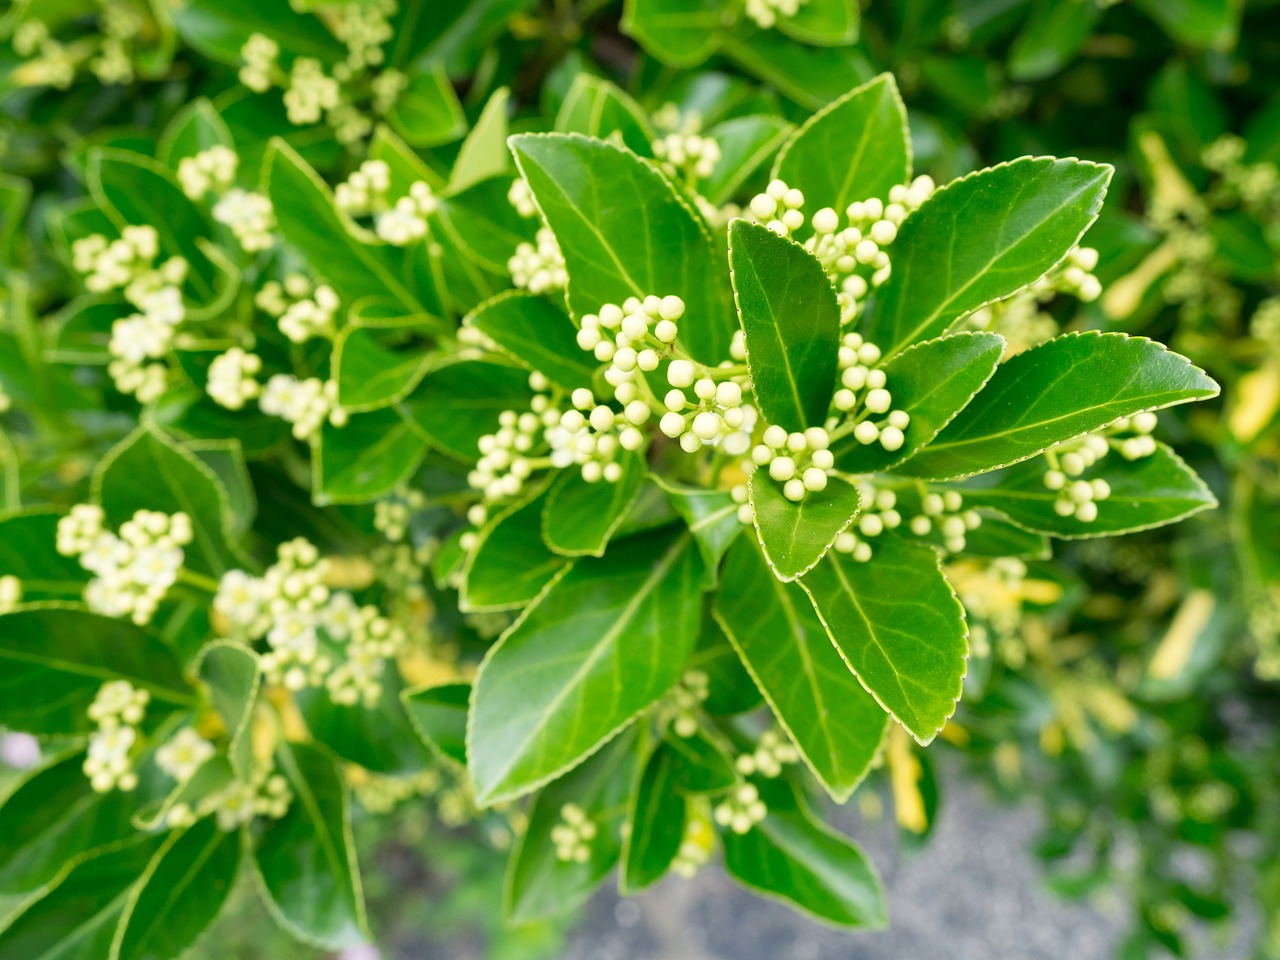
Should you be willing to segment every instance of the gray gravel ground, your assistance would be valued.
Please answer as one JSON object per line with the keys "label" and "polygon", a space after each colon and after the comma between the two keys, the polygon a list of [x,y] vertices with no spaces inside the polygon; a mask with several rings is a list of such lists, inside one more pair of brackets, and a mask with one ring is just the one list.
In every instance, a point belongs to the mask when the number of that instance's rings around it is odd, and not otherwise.
{"label": "gray gravel ground", "polygon": [[946,778],[948,788],[931,841],[920,852],[900,851],[892,830],[883,823],[861,825],[853,815],[843,826],[862,844],[883,874],[889,905],[891,929],[881,933],[851,934],[823,928],[779,904],[764,901],[737,888],[720,870],[705,870],[692,882],[673,877],[633,901],[623,901],[606,889],[591,902],[584,922],[571,938],[564,960],[1114,960],[1124,924],[1116,910],[1060,900],[1045,888],[1030,849],[1039,824],[1037,812],[1027,807],[999,807],[976,785],[959,776]]}

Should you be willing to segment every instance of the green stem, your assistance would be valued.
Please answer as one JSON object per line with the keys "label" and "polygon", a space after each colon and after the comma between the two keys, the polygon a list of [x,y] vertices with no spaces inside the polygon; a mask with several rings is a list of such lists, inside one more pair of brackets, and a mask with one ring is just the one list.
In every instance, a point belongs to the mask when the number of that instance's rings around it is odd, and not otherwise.
{"label": "green stem", "polygon": [[184,567],[178,570],[177,581],[207,592],[216,594],[219,588],[218,580]]}

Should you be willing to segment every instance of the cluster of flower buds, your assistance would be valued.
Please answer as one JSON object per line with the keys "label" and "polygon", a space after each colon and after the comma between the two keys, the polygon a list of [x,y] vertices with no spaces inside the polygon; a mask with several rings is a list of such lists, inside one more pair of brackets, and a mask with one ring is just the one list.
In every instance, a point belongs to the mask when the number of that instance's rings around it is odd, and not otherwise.
{"label": "cluster of flower buds", "polygon": [[210,192],[221,194],[229,188],[234,181],[239,161],[237,154],[225,145],[218,144],[179,161],[177,176],[183,192],[191,199],[197,201],[203,200]]}
{"label": "cluster of flower buds", "polygon": [[338,8],[333,23],[334,34],[345,43],[348,49],[343,73],[381,64],[386,57],[382,46],[395,35],[390,20],[397,10],[396,0],[371,0],[371,2],[347,5]]}
{"label": "cluster of flower buds", "polygon": [[768,29],[774,27],[779,17],[789,18],[794,17],[809,0],[747,0],[745,7],[746,16],[762,29]]}
{"label": "cluster of flower buds", "polygon": [[213,207],[212,214],[215,220],[229,227],[240,246],[246,253],[255,253],[271,249],[275,243],[274,233],[276,222],[273,206],[269,198],[263,194],[236,188],[227,192]]}
{"label": "cluster of flower buds", "polygon": [[735,761],[736,770],[743,776],[759,775],[771,779],[780,776],[785,765],[793,764],[799,762],[799,753],[793,744],[777,729],[765,731],[761,736],[753,752],[739,755]]}
{"label": "cluster of flower buds", "polygon": [[753,217],[766,225],[768,229],[782,236],[789,236],[804,226],[805,218],[802,208],[805,202],[804,194],[799,189],[791,188],[783,181],[776,179],[768,184],[765,192],[755,195],[749,203],[747,208]]}
{"label": "cluster of flower buds", "polygon": [[21,603],[23,594],[23,587],[21,579],[14,575],[2,575],[0,579],[0,613],[6,613],[12,611]]}
{"label": "cluster of flower buds", "polygon": [[650,295],[642,300],[635,297],[628,298],[621,306],[611,303],[603,305],[597,314],[585,314],[576,338],[580,348],[593,354],[599,362],[611,364],[605,374],[606,381],[615,388],[615,398],[624,405],[635,400],[639,392],[634,382],[641,373],[656,370],[662,360],[671,354],[678,332],[678,321],[684,316],[685,304],[679,297]]}
{"label": "cluster of flower buds", "polygon": [[258,397],[261,392],[261,386],[256,377],[263,367],[260,357],[239,347],[233,347],[213,359],[208,370],[206,389],[208,394],[216,403],[230,410],[241,410],[245,403]]}
{"label": "cluster of flower buds", "polygon": [[905,411],[892,408],[893,400],[884,370],[873,366],[880,360],[881,351],[875,344],[865,341],[858,333],[850,332],[843,335],[839,353],[840,385],[833,398],[833,407],[851,421],[853,437],[863,446],[878,443],[886,450],[892,452],[901,449],[905,440],[905,429],[910,425],[910,415]]}
{"label": "cluster of flower buds", "polygon": [[517,177],[513,181],[507,195],[508,201],[520,216],[527,219],[537,216],[537,208],[528,184],[522,177]]}
{"label": "cluster of flower buds", "polygon": [[714,172],[721,158],[721,151],[718,143],[714,138],[695,133],[676,132],[657,139],[653,144],[654,155],[672,169],[691,181],[708,177]]}
{"label": "cluster of flower buds", "polygon": [[127,793],[136,787],[138,779],[133,767],[131,753],[138,739],[138,726],[143,720],[150,697],[148,690],[136,688],[126,680],[115,680],[104,683],[87,711],[89,719],[98,726],[90,736],[83,770],[95,792],[105,793],[117,788]]}
{"label": "cluster of flower buds", "polygon": [[[615,484],[622,478],[623,468],[618,458],[624,449],[636,449],[643,441],[643,435],[633,427],[622,425],[627,422],[605,404],[597,404],[591,390],[579,387],[571,396],[574,407],[560,414],[558,421],[548,426],[544,435],[550,447],[550,462],[553,467],[566,468],[575,464],[580,465],[583,479],[592,483],[602,481]],[[624,435],[628,443],[636,443],[635,447],[624,447]]]}
{"label": "cluster of flower buds", "polygon": [[921,513],[911,518],[909,528],[916,536],[927,536],[935,527],[944,538],[944,545],[947,550],[954,553],[966,549],[966,533],[981,526],[982,516],[977,511],[965,508],[962,494],[954,490],[926,493],[921,499]]}
{"label": "cluster of flower buds", "polygon": [[709,676],[702,670],[688,670],[660,704],[659,715],[662,722],[669,723],[672,729],[678,737],[685,738],[692,737],[699,728],[699,708],[709,697]]}
{"label": "cluster of flower buds", "polygon": [[392,496],[378,501],[375,505],[374,525],[376,530],[382,533],[387,540],[393,543],[399,543],[405,540],[408,534],[410,519],[413,512],[424,508],[427,504],[425,495],[418,490],[400,489]]}
{"label": "cluster of flower buds", "polygon": [[289,121],[297,126],[319,122],[325,111],[333,110],[340,104],[341,88],[337,80],[327,75],[320,60],[309,57],[298,57],[293,63],[289,78],[289,85],[283,97]]}
{"label": "cluster of flower buds", "polygon": [[556,849],[557,859],[563,862],[586,863],[590,860],[592,843],[598,835],[598,826],[578,804],[568,803],[561,808],[561,821],[552,828],[550,837]]}
{"label": "cluster of flower buds", "polygon": [[[707,371],[687,359],[671,361],[667,371],[667,379],[672,388],[663,396],[663,406],[667,409],[658,423],[662,434],[679,441],[684,452],[695,453],[704,446],[715,446],[731,456],[743,456],[751,447],[751,436],[759,417],[753,405],[744,403],[742,384],[736,379],[714,380]],[[685,391],[691,388],[695,397],[691,399]]]}
{"label": "cluster of flower buds", "polygon": [[204,738],[192,727],[187,726],[182,728],[164,744],[156,750],[155,760],[158,767],[180,783],[184,783],[193,777],[203,764],[216,753],[214,745]]}
{"label": "cluster of flower buds", "polygon": [[767,468],[770,478],[783,485],[784,496],[795,503],[803,500],[808,493],[825,491],[831,471],[834,469],[834,456],[829,449],[830,439],[826,430],[819,427],[812,427],[802,432],[788,432],[778,425],[769,425],[762,434],[761,443],[751,449],[751,460],[756,467]]}
{"label": "cluster of flower buds", "polygon": [[549,228],[544,227],[537,230],[536,245],[525,242],[520,243],[507,263],[514,286],[538,294],[546,293],[564,289],[568,279],[564,258],[554,234]]}
{"label": "cluster of flower buds", "polygon": [[392,199],[390,195],[391,182],[390,168],[384,160],[367,160],[342,183],[336,187],[334,197],[337,208],[355,218],[373,217],[376,235],[393,246],[406,246],[425,237],[428,231],[428,217],[438,209],[439,203],[429,184],[424,181],[416,181],[411,184],[407,195]]}
{"label": "cluster of flower buds", "polygon": [[754,784],[747,782],[736,786],[729,795],[714,808],[714,818],[716,823],[740,835],[746,834],[757,824],[764,820],[767,815],[767,807]]}
{"label": "cluster of flower buds", "polygon": [[850,555],[856,562],[867,562],[872,558],[872,548],[870,542],[887,530],[897,529],[901,525],[902,517],[897,508],[897,495],[893,490],[875,488],[871,483],[859,484],[861,508],[857,518],[851,528],[841,533],[834,542],[834,549],[841,553]]}
{"label": "cluster of flower buds", "polygon": [[278,68],[279,45],[272,38],[260,33],[252,33],[240,50],[241,58],[244,62],[239,71],[239,80],[246,87],[254,92],[263,93],[271,87],[274,73]]}
{"label": "cluster of flower buds", "polygon": [[348,413],[337,405],[337,385],[335,381],[322,381],[317,378],[300,379],[290,374],[275,374],[268,380],[259,400],[262,411],[273,416],[278,416],[291,424],[293,436],[299,440],[306,440],[317,432],[326,420],[335,427],[343,427],[348,421]]}
{"label": "cluster of flower buds", "polygon": [[[535,468],[529,455],[540,442],[539,432],[544,428],[560,422],[560,411],[545,406],[541,414],[529,411],[518,413],[514,410],[503,411],[499,417],[499,428],[495,433],[482,436],[479,441],[480,458],[468,477],[469,486],[483,492],[486,501],[495,501],[516,496]],[[472,519],[477,527],[485,521],[485,515],[481,504],[481,508]]]}
{"label": "cluster of flower buds", "polygon": [[68,89],[75,80],[77,59],[66,45],[50,36],[48,27],[42,19],[30,18],[17,25],[12,37],[12,48],[17,55],[25,59],[20,68],[11,71],[12,81],[24,86],[49,86],[62,90]]}
{"label": "cluster of flower buds", "polygon": [[689,878],[695,875],[698,869],[710,861],[715,845],[715,833],[708,803],[705,798],[693,797],[686,800],[686,817],[681,842],[671,866],[673,871],[681,877]]}
{"label": "cluster of flower buds", "polygon": [[228,632],[253,640],[265,639],[270,649],[260,660],[267,680],[293,690],[324,686],[335,703],[373,705],[381,696],[386,661],[401,651],[406,632],[371,606],[358,606],[349,592],[331,591],[325,582],[331,567],[311,542],[298,538],[278,546],[277,561],[259,578],[234,569],[223,576],[212,606]]}
{"label": "cluster of flower buds", "polygon": [[194,808],[186,804],[176,804],[168,811],[167,824],[175,828],[190,826],[198,819],[211,813],[215,815],[219,830],[230,832],[249,822],[257,815],[277,820],[284,816],[293,800],[293,794],[285,777],[265,765],[256,768],[248,780],[236,779],[222,790],[201,799]]}
{"label": "cluster of flower buds", "polygon": [[118,536],[103,528],[105,516],[101,506],[80,503],[58,522],[56,548],[61,555],[77,557],[84,568],[95,575],[85,587],[84,600],[93,611],[112,617],[128,617],[140,625],[150,622],[158,606],[176,579],[184,561],[183,546],[191,542],[193,534],[190,518],[181,512],[170,515],[155,511],[139,510],[120,527]]}
{"label": "cluster of flower buds", "polygon": [[963,322],[968,329],[997,332],[1006,339],[1005,357],[1015,355],[1041,343],[1058,334],[1060,327],[1056,318],[1043,307],[1063,293],[1084,302],[1093,302],[1101,293],[1101,283],[1092,272],[1098,261],[1098,251],[1088,247],[1074,247],[1059,266],[1025,289],[1009,297],[973,311]]}
{"label": "cluster of flower buds", "polygon": [[279,330],[293,343],[303,343],[315,337],[331,338],[336,331],[336,319],[340,306],[340,298],[328,284],[319,284],[309,297],[303,297],[290,304],[278,319]]}

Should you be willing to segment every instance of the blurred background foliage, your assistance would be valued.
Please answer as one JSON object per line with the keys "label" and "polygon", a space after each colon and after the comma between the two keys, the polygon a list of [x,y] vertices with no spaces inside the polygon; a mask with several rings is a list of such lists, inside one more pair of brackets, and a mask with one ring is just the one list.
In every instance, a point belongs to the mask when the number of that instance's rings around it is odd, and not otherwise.
{"label": "blurred background foliage", "polygon": [[[514,130],[536,129],[561,112],[572,83],[583,73],[609,79],[630,94],[656,130],[702,130],[723,137],[735,121],[764,117],[779,130],[884,69],[895,73],[910,111],[917,170],[943,181],[981,165],[1039,152],[1115,163],[1118,171],[1105,212],[1086,240],[1099,250],[1103,294],[1090,304],[1019,296],[970,322],[1000,330],[1020,349],[1067,329],[1119,330],[1153,337],[1194,358],[1225,386],[1220,400],[1162,412],[1161,428],[1213,487],[1222,505],[1185,523],[1114,540],[1078,541],[1052,559],[951,570],[975,619],[972,660],[961,710],[932,754],[893,740],[884,767],[860,794],[865,815],[896,816],[905,844],[923,843],[948,785],[934,774],[938,750],[954,751],[1001,796],[1040,803],[1048,824],[1037,849],[1055,889],[1067,897],[1116,889],[1133,907],[1124,958],[1187,954],[1194,926],[1224,931],[1242,913],[1252,918],[1258,958],[1280,958],[1280,323],[1280,6],[1273,0],[878,0],[857,6],[809,0],[815,9],[845,11],[845,23],[823,33],[798,20],[759,30],[734,2],[689,0],[404,0],[385,9],[387,63],[377,54],[348,81],[439,170],[450,168],[464,133],[497,87],[511,87]],[[27,204],[48,205],[80,175],[86,149],[107,143],[154,152],[156,132],[193,96],[210,96],[231,125],[285,136],[325,173],[340,177],[360,162],[368,132],[357,115],[293,125],[275,94],[246,90],[237,67],[240,43],[217,32],[227,14],[252,15],[266,34],[324,49],[349,7],[279,0],[17,0],[0,15],[0,276],[11,317],[44,315],[57,308],[64,275],[38,217],[22,218]],[[403,943],[472,939],[493,958],[556,955],[561,928],[497,934],[489,905],[500,883],[502,835],[488,836],[483,822],[426,830],[446,804],[440,795],[404,802],[395,818],[359,823],[372,858],[370,899],[381,930]],[[208,944],[209,957],[279,956],[266,920],[246,903]],[[446,75],[457,92],[457,114],[414,116],[404,100],[389,107],[379,79],[394,70],[407,84]],[[40,362],[16,321],[0,337],[0,374],[20,384]],[[434,897],[430,918],[406,908],[398,892],[410,885]],[[0,447],[0,485],[11,484],[16,452]],[[766,179],[762,168],[733,195],[750,196]],[[110,426],[80,424],[105,447]],[[672,11],[689,15],[679,30],[663,29]]]}

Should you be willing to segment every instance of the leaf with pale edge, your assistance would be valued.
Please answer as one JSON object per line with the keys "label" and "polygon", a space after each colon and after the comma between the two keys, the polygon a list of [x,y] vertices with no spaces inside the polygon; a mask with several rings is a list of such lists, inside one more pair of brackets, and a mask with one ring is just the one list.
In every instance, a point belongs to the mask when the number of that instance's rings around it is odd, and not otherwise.
{"label": "leaf with pale edge", "polygon": [[459,602],[460,609],[470,612],[502,610],[521,607],[534,600],[568,561],[566,557],[551,550],[542,537],[542,526],[546,495],[540,491],[534,496],[507,507],[492,517],[479,534],[464,571]]}
{"label": "leaf with pale edge", "polygon": [[551,550],[566,556],[603,556],[607,545],[614,532],[626,517],[639,493],[647,473],[644,457],[639,452],[622,450],[616,460],[624,470],[618,482],[601,481],[589,482],[583,478],[581,468],[575,465],[565,469],[553,484],[548,494],[543,514],[543,537]]}
{"label": "leaf with pale edge", "polygon": [[536,370],[566,390],[591,387],[594,373],[600,365],[591,354],[584,352],[576,343],[576,328],[561,304],[519,291],[509,291],[482,304],[463,321],[488,336],[503,353],[530,370]]}
{"label": "leaf with pale edge", "polygon": [[673,484],[655,475],[654,479],[675,509],[685,521],[701,552],[707,571],[710,585],[714,585],[720,561],[724,554],[746,528],[738,517],[740,506],[727,491]]}
{"label": "leaf with pale edge", "polygon": [[749,490],[755,525],[765,555],[779,580],[790,581],[805,575],[827,552],[838,535],[847,528],[859,510],[860,500],[857,487],[832,475],[823,491],[807,491],[801,501],[795,503],[784,496],[783,485],[771,479],[764,469],[751,476]]}
{"label": "leaf with pale edge", "polygon": [[466,750],[465,743],[468,707],[471,693],[471,683],[463,681],[456,681],[402,691],[401,698],[408,716],[424,742],[443,757],[460,765],[466,765]]}
{"label": "leaf with pale edge", "polygon": [[674,789],[672,754],[665,744],[661,743],[648,759],[630,805],[623,847],[620,887],[625,894],[637,892],[657,882],[666,873],[679,850],[682,841],[685,822],[685,798]]}

